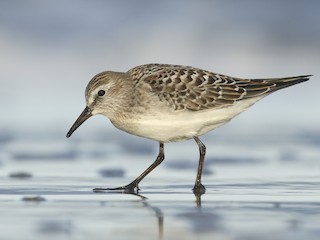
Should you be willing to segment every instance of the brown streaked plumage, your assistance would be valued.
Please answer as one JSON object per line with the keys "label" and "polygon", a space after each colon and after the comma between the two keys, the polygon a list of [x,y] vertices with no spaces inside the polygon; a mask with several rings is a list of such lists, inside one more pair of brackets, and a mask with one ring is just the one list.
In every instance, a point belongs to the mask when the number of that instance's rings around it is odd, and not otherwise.
{"label": "brown streaked plumage", "polygon": [[195,111],[216,108],[222,108],[233,104],[237,101],[271,93],[279,89],[283,88],[308,80],[309,75],[289,78],[253,79],[243,79],[226,76],[187,66],[156,64],[149,64],[136,67],[128,71],[137,86],[143,82],[149,85],[154,93],[158,95],[160,100],[164,100],[171,104],[175,110],[185,109]]}
{"label": "brown streaked plumage", "polygon": [[199,148],[200,155],[197,176],[193,190],[195,194],[200,195],[206,191],[201,182],[202,171],[205,154],[205,146],[198,137],[224,124],[262,98],[276,91],[308,80],[310,75],[283,78],[257,79],[244,79],[218,74],[192,67],[166,64],[147,64],[130,69],[125,73],[107,71],[97,74],[89,83],[86,89],[86,101],[87,105],[85,109],[68,132],[67,138],[87,119],[95,114],[102,114],[109,118],[116,127],[131,134],[159,141],[159,154],[155,162],[130,184],[117,188],[98,188],[94,191],[107,190],[122,190],[130,192],[137,188],[141,180],[164,160],[164,142],[177,141],[194,138]]}

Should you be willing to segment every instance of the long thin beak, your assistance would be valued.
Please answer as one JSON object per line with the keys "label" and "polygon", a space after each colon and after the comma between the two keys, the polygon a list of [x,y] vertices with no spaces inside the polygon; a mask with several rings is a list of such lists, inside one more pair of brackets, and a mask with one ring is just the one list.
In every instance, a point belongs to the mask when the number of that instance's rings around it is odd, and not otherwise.
{"label": "long thin beak", "polygon": [[66,137],[69,138],[76,129],[84,122],[89,118],[92,116],[91,110],[88,108],[90,107],[86,107],[75,122],[70,129],[67,134]]}

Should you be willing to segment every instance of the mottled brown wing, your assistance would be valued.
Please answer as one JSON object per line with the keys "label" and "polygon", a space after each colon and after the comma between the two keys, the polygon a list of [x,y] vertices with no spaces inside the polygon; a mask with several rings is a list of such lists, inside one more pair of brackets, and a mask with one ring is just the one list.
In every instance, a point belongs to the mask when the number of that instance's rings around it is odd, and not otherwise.
{"label": "mottled brown wing", "polygon": [[161,101],[165,101],[176,110],[185,109],[195,111],[216,108],[222,108],[233,104],[238,101],[267,94],[289,85],[281,87],[277,87],[279,83],[283,83],[282,79],[267,79],[263,80],[259,79],[241,79],[213,73],[203,70],[191,67],[187,67],[176,65],[152,64],[147,64],[131,69],[128,73],[132,75],[137,84],[148,84]]}

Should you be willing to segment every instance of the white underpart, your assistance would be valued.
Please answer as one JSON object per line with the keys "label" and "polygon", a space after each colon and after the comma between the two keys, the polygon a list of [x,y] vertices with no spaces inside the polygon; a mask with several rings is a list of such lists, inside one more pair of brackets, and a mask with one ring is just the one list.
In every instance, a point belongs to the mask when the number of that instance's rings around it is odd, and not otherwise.
{"label": "white underpart", "polygon": [[130,119],[130,123],[119,126],[120,125],[114,124],[120,129],[135,135],[151,139],[162,142],[178,141],[192,138],[195,136],[200,136],[226,123],[234,117],[245,110],[253,104],[265,96],[258,97],[240,101],[231,106],[219,109],[213,109],[198,111],[165,111],[162,109],[153,108],[153,111],[147,112],[135,119]]}

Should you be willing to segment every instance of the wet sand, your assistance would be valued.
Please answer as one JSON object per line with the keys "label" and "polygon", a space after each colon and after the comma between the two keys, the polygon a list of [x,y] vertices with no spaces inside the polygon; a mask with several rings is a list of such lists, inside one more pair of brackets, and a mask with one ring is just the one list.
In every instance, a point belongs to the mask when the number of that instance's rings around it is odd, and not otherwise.
{"label": "wet sand", "polygon": [[303,135],[275,137],[226,137],[222,139],[213,136],[202,138],[208,148],[203,181],[207,189],[206,193],[200,197],[196,197],[191,191],[196,172],[198,154],[196,143],[190,141],[165,145],[166,159],[162,165],[141,182],[139,194],[127,194],[119,192],[92,192],[93,187],[115,187],[129,183],[151,163],[157,154],[157,144],[138,138],[112,136],[83,139],[80,134],[73,140],[67,141],[62,137],[28,136],[2,137],[0,165],[1,178],[0,185],[0,239],[240,239],[318,239],[320,232],[320,157],[319,142],[316,137]]}

